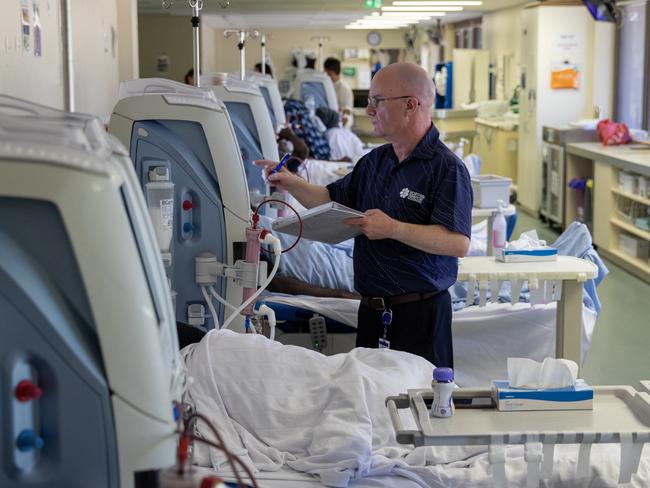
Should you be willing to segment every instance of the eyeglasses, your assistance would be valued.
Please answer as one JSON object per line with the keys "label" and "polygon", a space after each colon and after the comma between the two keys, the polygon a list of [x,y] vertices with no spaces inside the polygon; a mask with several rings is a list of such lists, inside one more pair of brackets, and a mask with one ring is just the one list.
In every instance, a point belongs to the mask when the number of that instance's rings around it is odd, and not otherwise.
{"label": "eyeglasses", "polygon": [[411,98],[416,98],[413,96],[406,96],[386,97],[382,97],[370,96],[367,100],[367,106],[369,107],[376,108],[382,102],[391,100]]}

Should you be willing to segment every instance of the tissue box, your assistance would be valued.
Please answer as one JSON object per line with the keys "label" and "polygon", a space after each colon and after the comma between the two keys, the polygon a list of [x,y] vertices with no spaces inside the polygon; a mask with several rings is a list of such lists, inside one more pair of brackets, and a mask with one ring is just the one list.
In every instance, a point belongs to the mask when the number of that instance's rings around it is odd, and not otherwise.
{"label": "tissue box", "polygon": [[498,261],[505,262],[514,262],[512,263],[524,262],[557,261],[557,249],[547,247],[531,250],[513,250],[507,248],[495,249],[495,256]]}
{"label": "tissue box", "polygon": [[578,379],[573,387],[550,389],[534,389],[510,388],[508,380],[492,382],[492,396],[499,411],[524,411],[547,410],[593,410],[593,389],[582,380]]}

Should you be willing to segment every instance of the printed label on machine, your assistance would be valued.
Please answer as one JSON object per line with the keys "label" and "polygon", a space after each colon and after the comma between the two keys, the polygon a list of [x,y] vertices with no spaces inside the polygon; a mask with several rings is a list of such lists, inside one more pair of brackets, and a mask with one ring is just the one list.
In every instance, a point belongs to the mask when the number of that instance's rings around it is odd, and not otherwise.
{"label": "printed label on machine", "polygon": [[174,199],[164,199],[160,201],[161,214],[160,218],[161,224],[162,229],[167,230],[173,230],[173,215]]}

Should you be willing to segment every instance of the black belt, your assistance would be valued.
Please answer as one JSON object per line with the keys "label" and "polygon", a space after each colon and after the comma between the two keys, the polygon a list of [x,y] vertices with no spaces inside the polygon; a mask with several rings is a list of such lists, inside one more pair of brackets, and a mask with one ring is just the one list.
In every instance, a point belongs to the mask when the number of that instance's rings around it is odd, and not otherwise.
{"label": "black belt", "polygon": [[438,294],[440,291],[432,291],[434,292],[422,293],[412,293],[387,297],[361,297],[361,303],[372,310],[385,310],[393,306],[398,305],[417,302],[426,300]]}

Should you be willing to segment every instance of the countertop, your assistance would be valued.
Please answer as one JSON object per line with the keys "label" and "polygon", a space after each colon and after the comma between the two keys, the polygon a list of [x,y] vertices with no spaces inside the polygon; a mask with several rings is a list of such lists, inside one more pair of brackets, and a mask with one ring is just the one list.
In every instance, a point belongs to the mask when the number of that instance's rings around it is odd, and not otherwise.
{"label": "countertop", "polygon": [[477,111],[476,109],[437,109],[433,108],[431,112],[431,115],[434,120],[439,119],[467,118],[472,118],[476,117]]}
{"label": "countertop", "polygon": [[497,129],[508,131],[512,131],[517,130],[519,121],[518,118],[511,117],[509,118],[495,118],[491,119],[487,118],[480,118],[475,118],[475,123]]}
{"label": "countertop", "polygon": [[571,143],[567,145],[567,151],[568,153],[589,159],[606,163],[631,171],[650,176],[650,146],[642,149],[634,149],[631,147],[639,147],[642,145],[631,144],[616,146],[605,146],[599,142],[586,142],[584,143]]}

